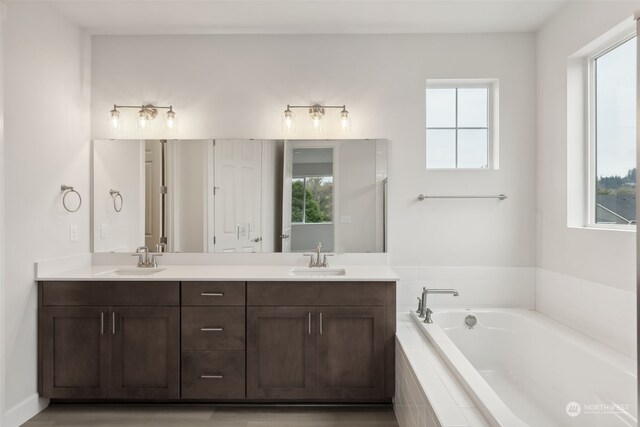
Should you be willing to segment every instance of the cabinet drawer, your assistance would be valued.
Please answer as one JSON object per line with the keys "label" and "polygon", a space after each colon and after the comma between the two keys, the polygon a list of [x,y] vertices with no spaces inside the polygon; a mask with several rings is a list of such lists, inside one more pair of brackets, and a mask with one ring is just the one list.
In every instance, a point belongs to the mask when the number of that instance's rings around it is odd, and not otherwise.
{"label": "cabinet drawer", "polygon": [[221,350],[236,350],[245,351],[245,307],[183,307],[182,312],[182,348],[186,351]]}
{"label": "cabinet drawer", "polygon": [[245,282],[182,282],[182,306],[245,306]]}
{"label": "cabinet drawer", "polygon": [[247,306],[385,306],[385,282],[288,282],[284,283],[270,282],[248,282],[247,287]]}
{"label": "cabinet drawer", "polygon": [[219,352],[182,352],[182,399],[245,399],[245,351],[227,351]]}
{"label": "cabinet drawer", "polygon": [[44,306],[180,306],[179,282],[134,282],[120,281],[114,282],[98,281],[50,282],[42,282],[42,302]]}

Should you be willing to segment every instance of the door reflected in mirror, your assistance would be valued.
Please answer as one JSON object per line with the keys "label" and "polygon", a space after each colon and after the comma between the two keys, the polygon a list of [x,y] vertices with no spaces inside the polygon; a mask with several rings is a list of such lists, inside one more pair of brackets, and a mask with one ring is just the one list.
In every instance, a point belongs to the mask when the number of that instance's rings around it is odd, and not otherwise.
{"label": "door reflected in mirror", "polygon": [[[320,242],[324,252],[386,252],[385,223],[388,144],[386,140],[326,140],[322,141],[242,140],[95,140],[93,146],[93,252],[131,252],[143,244],[153,251],[198,253],[207,252],[303,252],[314,250]],[[120,211],[114,210],[111,189],[117,189],[125,202]]]}
{"label": "door reflected in mirror", "polygon": [[[283,215],[283,230],[289,230],[290,237],[283,239],[283,252],[306,252],[313,251],[320,242],[324,251],[330,252],[334,251],[335,229],[333,220],[334,216],[334,179],[333,175],[334,153],[333,147],[314,147],[304,142],[291,142],[287,141],[285,149],[291,152],[291,156],[287,156],[287,161],[291,160],[291,167],[285,167],[285,173],[284,182],[291,182],[291,199],[283,199],[283,203],[290,203],[289,209],[283,207],[283,211],[291,215]],[[328,145],[332,143],[321,143],[319,145]]]}

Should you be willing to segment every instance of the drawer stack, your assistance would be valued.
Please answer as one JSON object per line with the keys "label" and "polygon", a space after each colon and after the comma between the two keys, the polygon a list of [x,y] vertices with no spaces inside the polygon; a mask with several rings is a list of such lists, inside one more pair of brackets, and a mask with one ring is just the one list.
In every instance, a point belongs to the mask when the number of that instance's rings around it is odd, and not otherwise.
{"label": "drawer stack", "polygon": [[182,399],[240,399],[245,398],[245,282],[182,282]]}

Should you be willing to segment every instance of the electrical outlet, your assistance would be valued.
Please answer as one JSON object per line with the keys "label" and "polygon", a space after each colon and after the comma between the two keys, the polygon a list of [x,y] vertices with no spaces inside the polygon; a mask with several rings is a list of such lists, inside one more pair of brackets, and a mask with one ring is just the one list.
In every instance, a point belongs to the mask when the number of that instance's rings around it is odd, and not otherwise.
{"label": "electrical outlet", "polygon": [[74,243],[78,241],[78,226],[76,225],[70,225],[69,228],[69,241],[70,243]]}
{"label": "electrical outlet", "polygon": [[106,239],[108,236],[107,224],[101,224],[100,235],[102,239]]}

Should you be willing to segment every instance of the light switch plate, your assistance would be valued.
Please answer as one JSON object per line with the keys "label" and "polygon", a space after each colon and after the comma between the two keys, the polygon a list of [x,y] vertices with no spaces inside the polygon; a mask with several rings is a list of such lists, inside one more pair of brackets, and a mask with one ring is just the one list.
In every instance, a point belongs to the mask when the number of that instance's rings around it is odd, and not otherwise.
{"label": "light switch plate", "polygon": [[78,226],[76,225],[70,225],[69,228],[69,241],[70,243],[74,243],[78,241]]}

